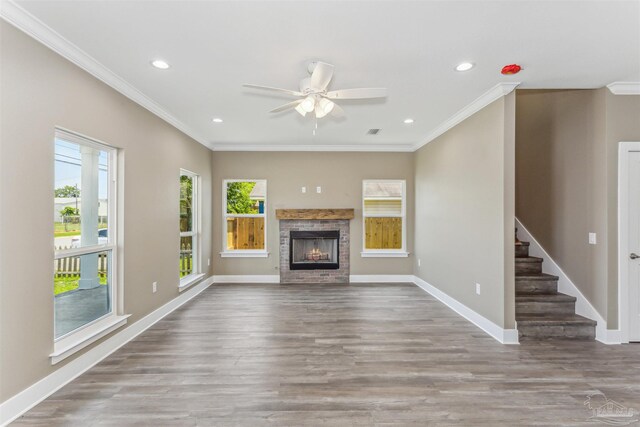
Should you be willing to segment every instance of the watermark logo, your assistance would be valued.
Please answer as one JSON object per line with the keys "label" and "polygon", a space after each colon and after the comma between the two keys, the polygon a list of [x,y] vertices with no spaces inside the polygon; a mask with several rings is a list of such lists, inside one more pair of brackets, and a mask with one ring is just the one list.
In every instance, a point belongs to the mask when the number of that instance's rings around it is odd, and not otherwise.
{"label": "watermark logo", "polygon": [[636,423],[640,420],[640,413],[636,409],[626,407],[613,400],[609,399],[603,394],[593,394],[588,396],[584,403],[588,409],[592,411],[592,416],[588,418],[589,420],[606,424],[620,426]]}

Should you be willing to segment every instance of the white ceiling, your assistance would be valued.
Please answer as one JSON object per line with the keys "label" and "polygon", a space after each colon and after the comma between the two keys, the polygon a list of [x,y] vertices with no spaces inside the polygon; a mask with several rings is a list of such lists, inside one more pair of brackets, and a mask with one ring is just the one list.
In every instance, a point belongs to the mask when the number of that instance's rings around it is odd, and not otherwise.
{"label": "white ceiling", "polygon": [[[640,81],[640,2],[636,1],[304,1],[29,1],[17,1],[18,5],[154,101],[182,124],[182,128],[210,147],[329,145],[410,147],[420,143],[446,120],[499,82],[522,82],[520,88],[598,88],[615,81]],[[346,113],[346,119],[325,118],[318,121],[317,136],[311,135],[315,122],[292,111],[275,115],[267,112],[290,98],[243,88],[243,82],[296,89],[300,79],[306,76],[306,63],[313,58],[335,64],[335,75],[329,89],[359,87],[388,87],[387,100],[365,101],[340,101]],[[499,72],[503,64],[518,63],[525,69],[516,76],[503,76]],[[172,67],[163,72],[148,65],[154,58],[164,58]],[[466,73],[454,72],[454,67],[462,61],[473,61],[477,67]],[[382,128],[377,136],[364,135],[369,128]],[[223,124],[211,123],[214,116],[224,118]],[[404,118],[415,118],[415,124],[404,125]]]}

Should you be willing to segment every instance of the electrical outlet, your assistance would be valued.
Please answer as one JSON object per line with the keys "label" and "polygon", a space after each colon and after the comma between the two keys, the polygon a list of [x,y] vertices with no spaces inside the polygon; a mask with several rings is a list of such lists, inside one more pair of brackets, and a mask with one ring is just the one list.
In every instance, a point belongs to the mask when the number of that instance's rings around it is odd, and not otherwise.
{"label": "electrical outlet", "polygon": [[319,186],[316,187],[316,191],[318,194],[322,193],[322,188]]}
{"label": "electrical outlet", "polygon": [[418,267],[422,266],[421,265],[421,261],[422,260],[418,259],[417,262]]}
{"label": "electrical outlet", "polygon": [[307,188],[304,186],[302,187],[301,188],[301,193],[305,193],[307,192]]}
{"label": "electrical outlet", "polygon": [[207,263],[208,266],[210,266],[210,258],[208,258]]}
{"label": "electrical outlet", "polygon": [[481,294],[481,285],[478,283],[475,284],[476,290],[476,294],[479,295]]}
{"label": "electrical outlet", "polygon": [[155,293],[157,292],[157,282],[153,282],[152,285],[152,292]]}
{"label": "electrical outlet", "polygon": [[589,234],[589,244],[595,245],[597,241],[596,234],[591,232]]}

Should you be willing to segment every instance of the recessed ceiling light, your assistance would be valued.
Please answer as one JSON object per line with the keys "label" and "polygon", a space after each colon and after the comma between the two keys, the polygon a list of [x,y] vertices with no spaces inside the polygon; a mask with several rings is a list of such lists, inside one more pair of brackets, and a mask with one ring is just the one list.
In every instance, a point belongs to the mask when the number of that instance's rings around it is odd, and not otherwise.
{"label": "recessed ceiling light", "polygon": [[170,68],[170,66],[167,62],[163,60],[158,59],[152,61],[151,64],[152,65],[156,68],[165,70],[166,69]]}
{"label": "recessed ceiling light", "polygon": [[464,62],[456,66],[455,70],[458,71],[467,71],[473,68],[474,66],[474,64],[469,62]]}
{"label": "recessed ceiling light", "polygon": [[408,118],[404,120],[405,125],[406,124],[410,124],[414,123],[414,120],[412,118]]}
{"label": "recessed ceiling light", "polygon": [[221,123],[224,121],[220,118],[216,118],[218,117],[214,118],[211,120],[215,123]]}

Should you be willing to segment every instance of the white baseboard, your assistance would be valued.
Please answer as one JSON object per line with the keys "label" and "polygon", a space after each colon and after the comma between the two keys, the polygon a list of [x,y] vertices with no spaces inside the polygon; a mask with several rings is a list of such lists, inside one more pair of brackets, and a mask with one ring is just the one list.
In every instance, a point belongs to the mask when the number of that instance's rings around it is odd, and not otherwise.
{"label": "white baseboard", "polygon": [[596,340],[608,344],[620,344],[620,333],[616,334],[616,330],[608,330],[606,322],[602,315],[598,312],[567,275],[520,221],[516,218],[515,223],[518,230],[517,234],[519,240],[528,242],[530,243],[529,250],[530,255],[544,259],[544,269],[546,273],[558,276],[558,291],[576,298],[576,314],[587,318],[597,322],[596,331]]}
{"label": "white baseboard", "polygon": [[39,403],[62,387],[76,378],[101,361],[157,322],[203,291],[213,283],[213,277],[209,277],[200,283],[183,292],[177,297],[131,325],[70,362],[6,401],[0,404],[0,426],[5,426]]}
{"label": "white baseboard", "polygon": [[213,275],[213,283],[280,283],[280,275]]}
{"label": "white baseboard", "polygon": [[484,331],[489,335],[498,341],[503,344],[519,344],[517,329],[505,329],[496,324],[455,299],[417,276],[414,276],[414,283],[466,319]]}
{"label": "white baseboard", "polygon": [[414,275],[349,275],[349,281],[353,283],[414,283]]}
{"label": "white baseboard", "polygon": [[619,344],[623,344],[621,330],[618,329],[614,330],[605,329],[600,338],[596,338],[602,343],[612,345]]}

